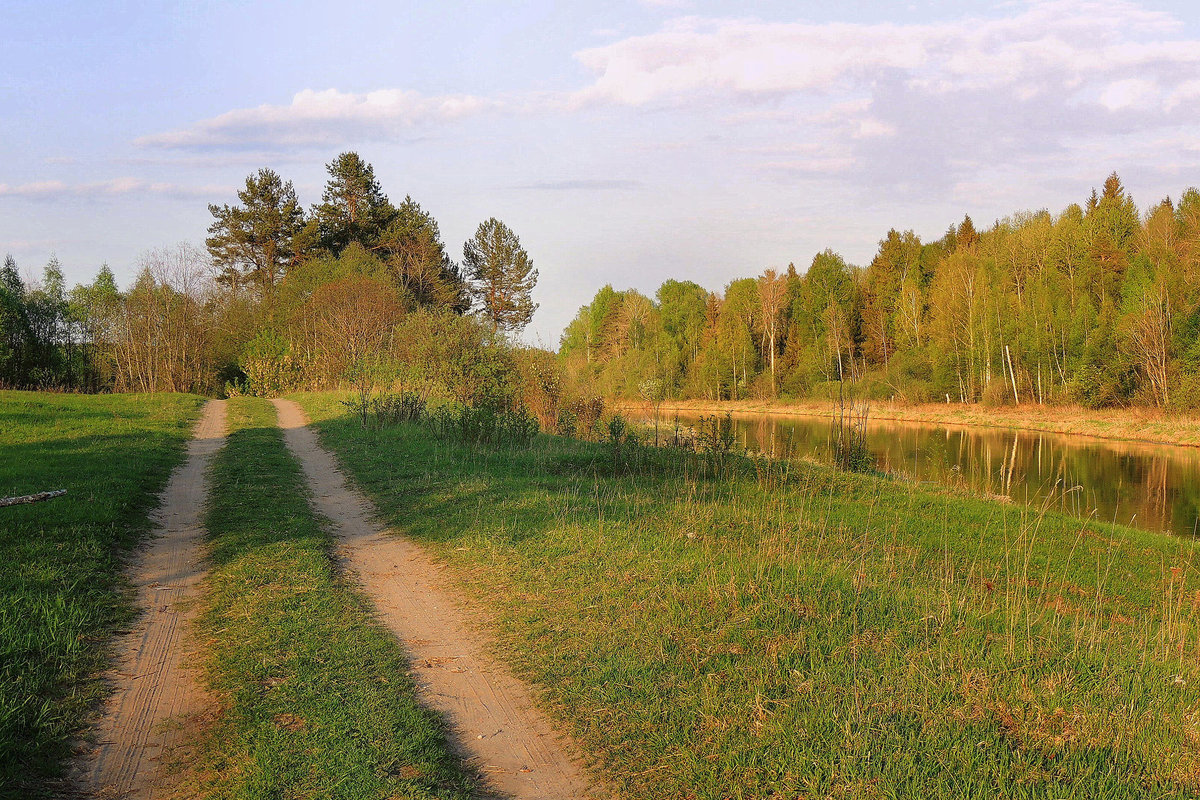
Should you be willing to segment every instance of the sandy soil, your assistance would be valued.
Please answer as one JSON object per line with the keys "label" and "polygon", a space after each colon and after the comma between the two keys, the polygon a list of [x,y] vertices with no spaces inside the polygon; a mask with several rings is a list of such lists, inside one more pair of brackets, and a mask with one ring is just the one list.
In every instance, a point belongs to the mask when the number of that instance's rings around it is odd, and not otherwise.
{"label": "sandy soil", "polygon": [[[1057,407],[1034,405],[987,407],[981,405],[939,404],[905,405],[889,403],[873,403],[870,407],[870,420],[971,426],[1034,431],[1095,438],[1200,447],[1200,418],[1148,409],[1106,409],[1094,410],[1068,406]],[[673,412],[706,413],[763,414],[830,417],[835,405],[827,401],[786,402],[763,400],[721,401],[685,400],[665,402],[660,409],[661,420],[669,422]],[[614,400],[613,406],[626,412],[653,415],[648,403],[626,400]]]}
{"label": "sandy soil", "polygon": [[223,445],[225,434],[225,403],[211,400],[205,407],[188,448],[185,461],[172,473],[154,517],[155,527],[153,538],[131,564],[130,577],[137,589],[139,606],[145,611],[133,629],[116,641],[117,666],[105,676],[114,688],[90,739],[72,770],[74,782],[87,796],[144,800],[170,796],[175,788],[174,763],[187,760],[185,722],[209,706],[193,671],[183,663],[183,646],[204,571],[204,532],[202,521],[206,491],[205,471],[213,454]]}
{"label": "sandy soil", "polygon": [[420,546],[373,523],[373,508],[363,496],[347,484],[332,455],[320,446],[300,407],[291,401],[275,400],[289,448],[302,465],[314,498],[316,510],[334,522],[345,564],[358,576],[384,624],[405,644],[424,703],[445,717],[457,750],[500,796],[523,800],[567,800],[605,795],[585,778],[573,743],[555,733],[547,718],[533,705],[531,690],[489,655],[485,639],[468,622],[469,611],[456,598],[450,577]]}

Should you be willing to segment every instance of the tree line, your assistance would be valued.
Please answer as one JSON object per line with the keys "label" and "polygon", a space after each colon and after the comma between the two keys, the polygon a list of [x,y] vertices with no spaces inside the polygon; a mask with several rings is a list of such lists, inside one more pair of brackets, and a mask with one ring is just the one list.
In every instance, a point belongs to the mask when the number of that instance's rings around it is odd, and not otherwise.
{"label": "tree line", "polygon": [[505,336],[526,327],[536,308],[531,296],[539,274],[516,234],[497,218],[485,220],[464,246],[461,264],[450,257],[435,219],[410,197],[394,205],[383,191],[370,164],[351,151],[327,164],[328,179],[320,203],[304,209],[291,182],[267,168],[248,176],[234,204],[209,205],[212,221],[203,250],[185,244],[144,253],[131,286],[121,291],[110,268],[103,265],[93,281],[67,290],[60,264],[52,258],[39,280],[24,282],[11,255],[0,272],[0,387],[93,391],[171,391],[272,393],[297,388],[322,388],[367,380],[386,382],[402,372],[409,382],[441,382],[441,389],[470,401],[482,392],[484,373],[508,388],[505,402],[513,402],[522,378],[515,371],[522,358]]}
{"label": "tree line", "polygon": [[936,241],[924,242],[911,231],[889,230],[867,266],[852,266],[831,249],[817,254],[803,274],[793,266],[730,282],[719,294],[688,280],[666,280],[653,297],[605,285],[563,333],[559,354],[571,377],[605,395],[635,397],[658,385],[667,396],[724,400],[754,397],[828,397],[840,382],[851,382],[867,397],[915,402],[1076,403],[1090,407],[1134,405],[1181,408],[1200,407],[1200,192],[1189,188],[1176,203],[1166,198],[1141,214],[1115,173],[1081,205],[1074,203],[1056,216],[1045,210],[1015,214],[979,232],[968,215]]}

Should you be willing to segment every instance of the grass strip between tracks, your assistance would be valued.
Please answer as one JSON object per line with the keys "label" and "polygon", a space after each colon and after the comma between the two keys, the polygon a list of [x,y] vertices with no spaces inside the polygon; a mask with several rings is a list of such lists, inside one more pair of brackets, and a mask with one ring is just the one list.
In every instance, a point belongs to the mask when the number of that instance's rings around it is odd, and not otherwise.
{"label": "grass strip between tracks", "polygon": [[465,798],[469,782],[445,744],[441,720],[418,705],[401,645],[374,621],[363,597],[337,572],[329,527],[310,510],[304,475],[286,448],[272,405],[255,397],[229,400],[230,439],[213,464],[211,500],[207,515],[212,567],[201,615],[200,645],[206,652],[206,680],[219,699],[219,713],[202,738],[197,790],[211,798]]}

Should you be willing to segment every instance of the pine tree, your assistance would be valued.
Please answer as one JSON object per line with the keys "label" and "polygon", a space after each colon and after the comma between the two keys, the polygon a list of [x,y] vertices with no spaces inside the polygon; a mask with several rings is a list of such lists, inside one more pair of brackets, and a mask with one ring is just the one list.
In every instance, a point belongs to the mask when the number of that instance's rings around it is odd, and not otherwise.
{"label": "pine tree", "polygon": [[491,218],[479,225],[474,237],[464,244],[464,264],[470,284],[470,290],[483,315],[492,322],[494,329],[515,332],[522,330],[530,321],[538,305],[532,302],[531,293],[537,281],[538,273],[516,234],[497,218]]}
{"label": "pine tree", "polygon": [[264,297],[272,294],[276,285],[302,252],[297,246],[297,237],[304,225],[304,215],[291,182],[285,182],[272,169],[263,169],[246,178],[245,188],[237,193],[242,205],[210,205],[209,210],[215,220],[208,230],[207,247],[215,265],[222,270],[219,280],[236,289],[245,284],[251,284]]}
{"label": "pine tree", "polygon": [[322,197],[323,203],[313,210],[319,226],[321,244],[336,255],[352,242],[357,241],[369,250],[376,249],[389,225],[396,219],[398,211],[388,200],[375,176],[373,167],[353,151],[341,154],[327,166],[329,177]]}

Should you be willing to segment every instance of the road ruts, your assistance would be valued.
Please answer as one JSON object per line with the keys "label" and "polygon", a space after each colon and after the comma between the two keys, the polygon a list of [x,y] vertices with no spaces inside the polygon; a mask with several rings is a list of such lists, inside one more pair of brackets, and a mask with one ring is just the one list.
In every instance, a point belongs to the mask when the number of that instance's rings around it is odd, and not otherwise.
{"label": "road ruts", "polygon": [[206,470],[213,454],[223,445],[225,436],[225,402],[209,400],[189,442],[185,461],[172,473],[153,518],[156,528],[146,548],[139,552],[129,574],[137,589],[138,605],[144,612],[131,631],[118,638],[116,667],[105,676],[114,688],[85,749],[72,771],[75,786],[85,797],[152,800],[169,796],[175,790],[171,767],[185,741],[185,721],[206,706],[194,672],[183,664],[184,641],[192,614],[190,609],[204,574],[204,530],[202,522],[206,497]]}
{"label": "road ruts", "polygon": [[300,407],[291,401],[274,400],[289,449],[301,463],[313,496],[315,510],[333,522],[343,558],[377,609],[381,621],[404,643],[421,693],[420,701],[446,718],[456,750],[487,782],[490,793],[515,800],[567,800],[608,796],[583,775],[573,743],[555,734],[547,718],[533,705],[529,688],[488,655],[485,644],[466,622],[466,616],[439,566],[415,543],[374,523],[371,503],[348,485],[333,456],[320,446]]}

